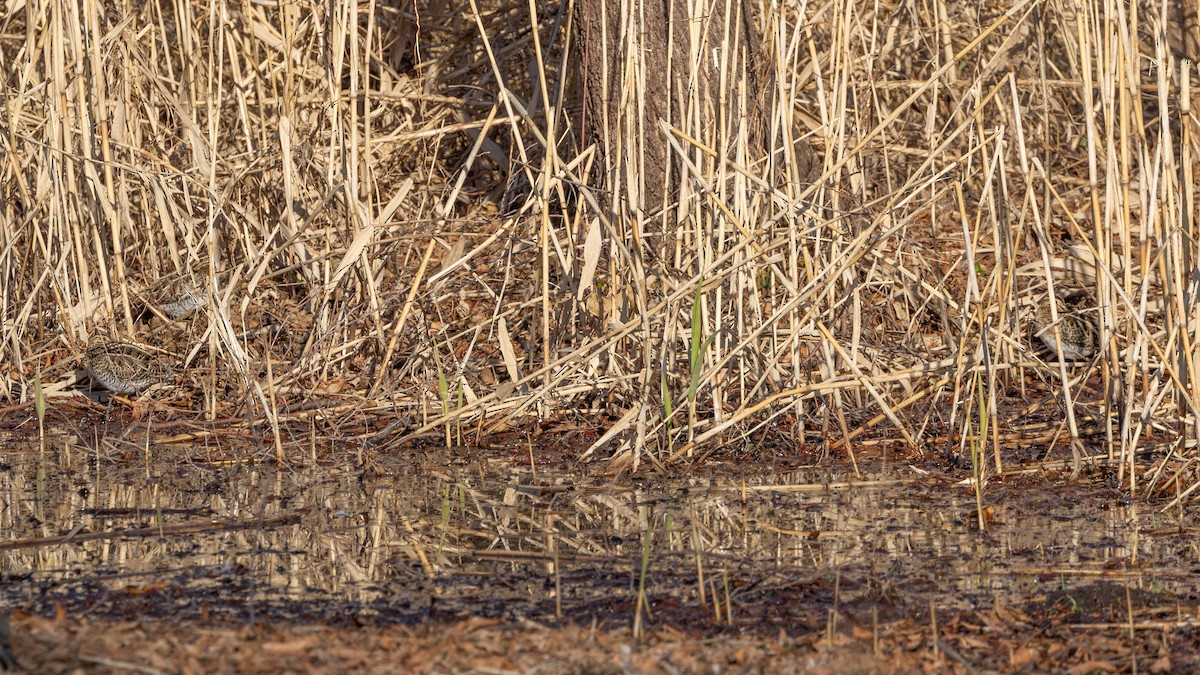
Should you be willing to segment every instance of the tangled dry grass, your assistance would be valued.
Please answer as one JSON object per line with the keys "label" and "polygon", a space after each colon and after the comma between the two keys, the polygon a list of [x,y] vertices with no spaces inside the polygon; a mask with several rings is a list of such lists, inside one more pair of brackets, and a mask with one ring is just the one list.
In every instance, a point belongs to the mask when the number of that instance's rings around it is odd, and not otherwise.
{"label": "tangled dry grass", "polygon": [[[605,431],[590,452],[630,465],[679,457],[715,441],[750,437],[765,425],[786,425],[798,443],[810,435],[845,453],[867,432],[974,456],[979,471],[1001,471],[1005,444],[1028,441],[1026,400],[1045,396],[1074,449],[1117,463],[1126,489],[1188,496],[1196,486],[1197,395],[1193,69],[1197,22],[1148,2],[888,3],[717,3],[702,12],[674,2],[666,29],[636,3],[356,3],[9,1],[3,12],[2,290],[4,390],[15,403],[69,388],[74,357],[99,332],[153,342],[180,360],[207,419],[248,418],[280,437],[296,420],[367,418],[391,440],[470,421],[476,433],[536,416],[587,410]],[[1089,364],[1061,364],[1032,348],[1026,310],[1054,285],[1094,296],[1101,350]],[[144,296],[156,279],[194,267],[207,270],[207,302],[191,319],[167,321]],[[1134,451],[1152,446],[1166,450],[1139,464]]]}

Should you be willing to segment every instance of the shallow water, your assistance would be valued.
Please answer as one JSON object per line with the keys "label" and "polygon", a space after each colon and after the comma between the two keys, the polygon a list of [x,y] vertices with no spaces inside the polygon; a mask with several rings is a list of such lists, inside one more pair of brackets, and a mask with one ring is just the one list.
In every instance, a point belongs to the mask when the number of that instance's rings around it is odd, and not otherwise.
{"label": "shallow water", "polygon": [[1158,594],[1158,604],[1196,593],[1197,544],[1188,532],[1188,511],[1163,514],[1094,483],[1061,487],[1032,477],[987,487],[983,503],[993,510],[987,530],[979,533],[972,490],[895,465],[853,482],[846,471],[826,467],[769,474],[761,467],[712,463],[677,474],[612,478],[564,459],[564,449],[534,449],[534,457],[556,457],[531,469],[526,452],[414,448],[379,456],[361,448],[330,451],[279,469],[261,448],[118,445],[56,433],[45,446],[10,440],[0,458],[0,603],[35,614],[78,613],[124,620],[149,615],[191,620],[350,623],[409,623],[479,616],[513,620],[619,623],[632,621],[643,582],[650,623],[689,626],[732,624],[747,632],[819,630],[835,613],[863,623],[929,615],[930,609],[966,609],[1047,601],[1059,592],[1105,580]]}

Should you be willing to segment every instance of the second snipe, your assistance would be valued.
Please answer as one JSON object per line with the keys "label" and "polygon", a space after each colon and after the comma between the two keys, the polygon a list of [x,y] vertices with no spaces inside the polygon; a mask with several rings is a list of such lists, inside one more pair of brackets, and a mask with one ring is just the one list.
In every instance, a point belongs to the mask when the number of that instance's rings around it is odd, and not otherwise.
{"label": "second snipe", "polygon": [[[1035,333],[1048,348],[1061,359],[1076,360],[1088,359],[1096,353],[1099,333],[1095,313],[1085,307],[1069,305],[1063,298],[1049,294],[1045,299],[1038,303],[1032,316],[1032,321]],[[1051,300],[1055,301],[1055,306],[1058,322],[1056,327],[1051,310]],[[1061,346],[1055,336],[1055,327],[1061,339]]]}
{"label": "second snipe", "polygon": [[185,271],[164,276],[150,286],[146,291],[146,299],[172,319],[183,317],[199,308],[205,301],[205,288],[208,278],[206,273],[196,269],[190,269]]}

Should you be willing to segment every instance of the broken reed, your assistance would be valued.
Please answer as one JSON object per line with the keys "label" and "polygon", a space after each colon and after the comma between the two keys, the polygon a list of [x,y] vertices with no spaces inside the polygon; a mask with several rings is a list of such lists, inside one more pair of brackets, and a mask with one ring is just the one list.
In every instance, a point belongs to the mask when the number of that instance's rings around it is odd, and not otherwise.
{"label": "broken reed", "polygon": [[[1157,489],[1182,477],[1167,461],[1135,473],[1131,454],[1156,421],[1178,436],[1189,455],[1199,434],[1190,280],[1196,254],[1190,67],[1172,54],[1180,31],[1140,3],[1018,3],[999,14],[959,5],[917,8],[847,0],[770,7],[721,2],[689,20],[686,2],[664,4],[660,21],[629,0],[539,6],[493,1],[448,14],[440,5],[368,6],[346,1],[292,5],[54,5],[32,0],[5,15],[3,214],[3,358],[11,398],[29,398],[38,370],[82,344],[98,327],[134,333],[139,287],[203,257],[234,272],[210,293],[203,349],[187,346],[212,420],[231,386],[258,415],[298,398],[359,397],[361,411],[408,405],[443,410],[417,432],[468,419],[497,424],[563,409],[608,406],[613,421],[593,450],[633,466],[721,439],[758,438],[765,425],[786,424],[797,443],[812,437],[848,453],[865,433],[890,435],[920,448],[965,439],[984,340],[995,360],[983,375],[988,390],[1028,397],[1031,379],[1045,379],[1064,401],[1103,401],[1102,429],[1089,446],[1122,461],[1122,477],[1132,492]],[[1034,359],[1020,306],[1046,285],[1048,273],[1097,295],[1104,351],[1086,372],[1044,366]],[[255,311],[282,304],[299,327],[262,338]],[[1081,435],[1072,404],[1065,408],[1070,435]],[[270,352],[271,374],[257,367]]]}

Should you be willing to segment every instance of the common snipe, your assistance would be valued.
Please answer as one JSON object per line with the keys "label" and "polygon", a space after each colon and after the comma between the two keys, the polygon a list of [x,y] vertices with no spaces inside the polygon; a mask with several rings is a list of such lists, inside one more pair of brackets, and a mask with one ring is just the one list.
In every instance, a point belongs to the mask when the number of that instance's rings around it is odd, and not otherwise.
{"label": "common snipe", "polygon": [[169,368],[148,352],[135,344],[124,342],[103,342],[89,347],[86,352],[85,362],[87,370],[92,380],[111,392],[120,395],[138,394],[154,384],[164,381],[170,373]]}
{"label": "common snipe", "polygon": [[205,301],[205,287],[207,283],[207,273],[196,269],[190,269],[163,277],[150,286],[146,291],[147,300],[173,319],[182,317],[199,308]]}
{"label": "common snipe", "polygon": [[[1097,352],[1098,332],[1094,314],[1084,309],[1069,307],[1063,298],[1050,294],[1038,303],[1032,316],[1032,321],[1035,333],[1049,349],[1061,359],[1078,360],[1088,359]],[[1055,326],[1051,311],[1051,299],[1055,302],[1058,317],[1057,330],[1062,342],[1061,349],[1055,337]]]}

